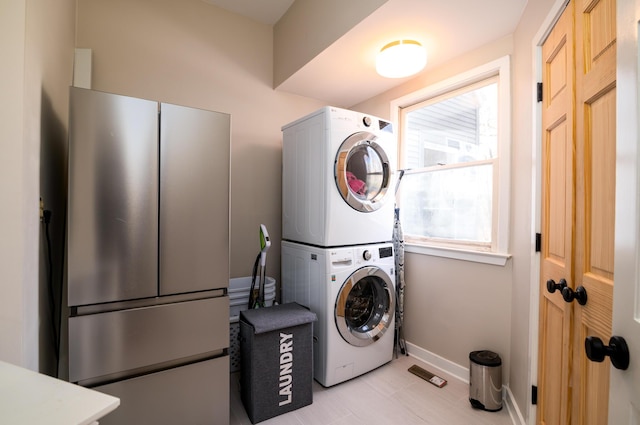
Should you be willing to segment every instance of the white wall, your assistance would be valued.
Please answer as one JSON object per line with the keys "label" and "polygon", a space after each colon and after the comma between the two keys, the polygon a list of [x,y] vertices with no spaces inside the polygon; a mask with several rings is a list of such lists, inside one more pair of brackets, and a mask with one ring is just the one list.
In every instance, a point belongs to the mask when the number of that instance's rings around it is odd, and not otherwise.
{"label": "white wall", "polygon": [[497,352],[503,357],[503,379],[508,385],[524,421],[534,414],[530,412],[530,372],[532,365],[530,339],[530,313],[532,285],[538,285],[535,275],[536,259],[533,236],[535,213],[534,191],[536,180],[532,121],[535,102],[534,89],[533,38],[555,2],[554,0],[538,0],[529,2],[513,35],[486,45],[381,95],[353,107],[354,109],[389,118],[389,102],[414,91],[505,55],[512,55],[512,138],[510,252],[513,256],[504,268],[412,254],[408,254],[405,260],[408,300],[405,307],[405,336],[407,341],[464,367],[469,367],[468,354],[472,349],[486,348]]}
{"label": "white wall", "polygon": [[0,210],[0,351],[0,359],[22,366],[51,373],[53,348],[49,332],[50,326],[46,282],[39,283],[41,228],[39,220],[39,197],[42,193],[54,205],[51,189],[40,190],[41,146],[55,139],[65,141],[64,126],[56,123],[66,123],[67,89],[71,76],[71,65],[69,53],[73,51],[75,0],[52,2],[41,0],[0,0],[0,51],[4,60],[0,72],[0,138],[1,144],[0,168],[2,175],[0,182],[0,196],[2,203]]}
{"label": "white wall", "polygon": [[[409,253],[405,257],[406,296],[405,301],[405,339],[410,343],[465,368],[469,367],[469,355],[471,351],[487,349],[498,353],[503,361],[503,381],[508,384],[511,343],[511,321],[512,263],[510,259],[504,267]],[[513,53],[513,38],[508,36],[473,51],[381,95],[353,107],[355,109],[389,119],[391,101],[460,73]]]}
{"label": "white wall", "polygon": [[[69,86],[72,80],[75,27],[75,0],[66,0],[53,3],[47,0],[28,0],[27,5],[27,49],[25,73],[25,94],[28,101],[25,107],[28,112],[28,118],[25,122],[25,139],[34,149],[29,168],[35,171],[31,185],[40,190],[33,194],[42,197],[44,209],[52,212],[48,233],[51,249],[52,270],[48,277],[48,259],[47,238],[44,225],[37,223],[39,232],[39,284],[38,289],[39,371],[55,375],[55,344],[51,327],[52,320],[57,326],[59,307],[54,307],[54,318],[51,313],[50,296],[54,296],[54,305],[59,306],[61,294],[66,215],[67,135]],[[38,213],[37,206],[38,199],[31,198],[27,211],[32,220]]]}
{"label": "white wall", "polygon": [[[0,50],[3,60],[3,65],[0,69],[0,122],[0,141],[1,145],[0,168],[2,175],[0,182],[0,196],[2,204],[0,211],[0,291],[3,295],[0,299],[0,359],[19,365],[37,369],[37,358],[34,352],[29,352],[29,346],[37,346],[36,315],[30,317],[27,313],[35,309],[35,301],[26,299],[26,291],[32,292],[36,281],[25,269],[24,264],[27,249],[26,245],[34,246],[33,241],[26,241],[26,234],[29,226],[25,221],[25,203],[23,199],[26,184],[23,142],[24,134],[23,122],[24,116],[24,67],[26,12],[26,1],[1,0],[0,5]],[[31,254],[30,262],[34,262]]]}
{"label": "white wall", "polygon": [[294,3],[274,26],[274,87],[277,87],[351,29],[388,0],[350,0],[346,2],[342,0],[325,0],[314,2],[308,2],[299,1]]}
{"label": "white wall", "polygon": [[[534,311],[532,322],[530,305],[538,303],[537,296],[539,263],[534,244],[534,230],[540,231],[535,218],[540,206],[535,203],[535,187],[540,185],[540,176],[535,174],[536,150],[534,139],[535,130],[533,126],[534,109],[536,104],[535,94],[534,55],[533,46],[535,37],[557,0],[537,0],[529,1],[514,35],[513,84],[512,88],[514,97],[513,108],[512,177],[511,242],[513,258],[512,296],[511,301],[512,316],[511,331],[511,372],[510,389],[525,418],[535,418],[535,411],[531,403],[531,384],[537,382],[536,376],[530,376],[530,372],[535,366],[537,345],[533,347],[529,344],[530,329],[537,330],[537,315]],[[533,332],[532,339],[537,340],[537,332]]]}
{"label": "white wall", "polygon": [[267,274],[280,278],[281,196],[281,126],[322,106],[318,101],[273,90],[272,27],[255,22],[198,0],[136,0],[106,0],[100,1],[78,0],[78,18],[77,47],[93,49],[93,89],[228,113],[232,115],[231,170],[231,277],[250,276],[254,260],[259,250],[258,228],[260,223],[266,224],[272,239],[272,248],[268,254]]}

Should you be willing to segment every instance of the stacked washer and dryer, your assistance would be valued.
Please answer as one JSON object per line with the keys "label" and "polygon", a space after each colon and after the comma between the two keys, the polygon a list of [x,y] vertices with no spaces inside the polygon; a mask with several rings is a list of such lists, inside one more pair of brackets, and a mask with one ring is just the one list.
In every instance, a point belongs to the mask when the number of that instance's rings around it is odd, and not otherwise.
{"label": "stacked washer and dryer", "polygon": [[394,175],[396,155],[396,140],[391,123],[365,114],[333,107],[326,107],[283,127],[283,215],[282,260],[282,302],[297,302],[316,313],[318,320],[314,325],[314,378],[326,388],[363,374],[392,360],[394,340],[395,290],[393,242],[394,206]]}

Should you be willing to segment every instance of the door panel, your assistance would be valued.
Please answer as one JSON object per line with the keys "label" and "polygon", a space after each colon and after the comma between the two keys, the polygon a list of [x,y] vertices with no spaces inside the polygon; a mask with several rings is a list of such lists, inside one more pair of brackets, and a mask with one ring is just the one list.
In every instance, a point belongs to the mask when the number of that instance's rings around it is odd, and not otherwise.
{"label": "door panel", "polygon": [[350,344],[356,346],[368,346],[380,339],[385,332],[392,328],[395,311],[395,297],[394,286],[388,275],[380,267],[366,266],[355,271],[346,281],[340,289],[335,305],[335,322],[341,336]]}
{"label": "door panel", "polygon": [[[556,34],[547,41],[552,43],[548,49],[554,49],[548,55],[546,65],[549,78],[548,81],[548,91],[551,100],[551,104],[557,104],[554,99],[561,97],[571,82],[567,73],[567,63],[572,62],[571,53],[571,46],[567,46],[566,39],[562,39],[556,40],[560,34]],[[564,106],[564,102],[560,102],[559,107]]]}
{"label": "door panel", "polygon": [[595,364],[586,358],[584,343],[586,336],[597,336],[607,343],[611,337],[612,303],[614,275],[615,175],[616,106],[616,25],[615,0],[583,0],[578,2],[576,17],[576,42],[576,169],[581,178],[576,181],[576,228],[575,259],[576,267],[575,282],[571,285],[574,289],[581,284],[587,290],[588,302],[583,306],[573,302],[575,335],[573,361],[578,372],[573,374],[574,396],[572,402],[573,424],[607,424],[610,362],[608,358],[602,363]]}
{"label": "door panel", "polygon": [[547,202],[548,208],[548,234],[555,236],[548,239],[548,250],[546,259],[553,262],[562,269],[568,268],[571,261],[571,237],[572,216],[566,212],[571,210],[572,184],[571,173],[567,171],[567,166],[572,164],[571,130],[567,125],[566,117],[562,117],[561,123],[555,127],[547,130],[548,142],[545,147],[547,152],[546,160],[549,186]]}
{"label": "door panel", "polygon": [[[582,376],[583,384],[579,392],[580,402],[579,406],[586,406],[586,410],[580,410],[574,413],[578,415],[576,423],[588,425],[602,425],[607,424],[608,401],[608,397],[602,394],[608,394],[609,388],[609,365],[606,363],[598,363],[589,361],[584,355],[579,357],[579,362],[574,369]],[[608,340],[597,327],[582,326],[580,330],[578,339],[583,343],[575,349],[584,353],[584,341],[587,336],[597,336],[606,341]]]}
{"label": "door panel", "polygon": [[157,296],[158,188],[157,102],[77,88],[71,88],[70,92],[68,238],[68,305],[74,306]]}
{"label": "door panel", "polygon": [[586,232],[591,235],[589,250],[589,256],[585,265],[587,270],[607,280],[611,280],[613,276],[614,233],[615,203],[615,174],[610,172],[615,169],[615,89],[606,92],[588,106],[585,122],[587,137],[585,141],[586,145],[585,168],[592,171],[584,176],[588,178],[586,185],[587,196],[590,201],[585,207],[587,214]]}
{"label": "door panel", "polygon": [[226,114],[162,103],[161,108],[160,158],[160,295],[166,295],[227,287],[229,272],[229,196],[230,116]]}
{"label": "door panel", "polygon": [[[589,362],[585,354],[584,341],[587,336],[596,336],[607,342],[611,335],[611,316],[613,287],[615,199],[616,51],[615,0],[577,0],[576,6],[570,3],[542,47],[545,70],[543,79],[548,105],[543,102],[543,152],[542,221],[543,241],[541,262],[540,349],[538,382],[541,400],[538,410],[538,424],[607,424],[610,360],[599,363]],[[550,278],[557,282],[564,277],[570,290],[582,285],[587,291],[587,303],[565,302],[562,295],[547,293],[546,282]],[[561,65],[566,65],[565,73],[561,72]],[[571,51],[575,40],[575,54]],[[571,120],[575,116],[575,128]]]}
{"label": "door panel", "polygon": [[388,202],[389,187],[391,183],[391,166],[388,158],[384,150],[376,141],[377,137],[370,132],[357,132],[348,137],[341,145],[335,159],[334,177],[338,189],[344,201],[357,211],[366,213],[378,210]]}
{"label": "door panel", "polygon": [[538,387],[539,391],[538,423],[546,425],[568,424],[569,415],[569,403],[571,320],[571,306],[563,301],[560,291],[548,292],[547,281],[551,279],[558,284],[562,278],[571,281],[573,274],[573,196],[574,190],[573,75],[573,5],[569,4],[552,31],[543,46],[543,88],[542,123],[543,127],[542,154],[542,231],[541,262]]}
{"label": "door panel", "polygon": [[605,54],[613,55],[615,60],[615,48],[613,49],[616,38],[616,5],[615,0],[581,0],[581,13],[578,17],[578,34],[582,33],[582,38],[585,42],[580,50],[584,56],[584,68],[585,74],[590,73],[597,66],[599,62],[605,62],[610,59],[603,58]]}
{"label": "door panel", "polygon": [[[539,423],[544,424],[558,424],[565,423],[562,419],[567,417],[566,400],[557,395],[562,394],[567,394],[568,388],[568,380],[566,374],[568,367],[568,354],[566,344],[559,344],[545,343],[542,348],[539,358],[544,367],[544,373],[540,374],[538,385],[540,390],[539,407]],[[569,322],[564,320],[566,307],[562,304],[558,305],[557,297],[554,297],[556,302],[543,302],[541,316],[543,320],[541,327],[541,333],[546,341],[569,341],[570,337]]]}

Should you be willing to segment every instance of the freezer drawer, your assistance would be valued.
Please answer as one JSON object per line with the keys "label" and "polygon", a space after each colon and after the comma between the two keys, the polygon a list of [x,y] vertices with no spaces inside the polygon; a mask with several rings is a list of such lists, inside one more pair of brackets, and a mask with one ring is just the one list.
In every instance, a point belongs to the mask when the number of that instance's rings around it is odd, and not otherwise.
{"label": "freezer drawer", "polygon": [[76,382],[112,375],[221,350],[229,347],[229,327],[220,325],[229,321],[229,303],[228,296],[219,297],[103,313],[69,318],[69,381]]}
{"label": "freezer drawer", "polygon": [[220,358],[205,361],[93,388],[98,391],[118,397],[122,400],[119,408],[100,420],[100,425],[152,424],[157,425],[196,424],[229,424],[229,357],[225,356]]}

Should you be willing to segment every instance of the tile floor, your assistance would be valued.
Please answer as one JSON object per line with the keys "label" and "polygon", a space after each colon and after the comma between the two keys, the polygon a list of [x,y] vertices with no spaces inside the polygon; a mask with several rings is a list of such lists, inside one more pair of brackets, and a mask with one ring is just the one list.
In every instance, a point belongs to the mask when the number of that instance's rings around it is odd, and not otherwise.
{"label": "tile floor", "polygon": [[[433,425],[514,425],[505,405],[500,412],[489,412],[473,409],[468,400],[468,385],[409,356],[401,356],[384,366],[352,380],[326,389],[314,381],[313,386],[313,404],[259,423],[266,425],[392,425],[398,424]],[[239,373],[231,374],[231,402],[230,425],[251,425],[241,401],[239,389]],[[440,376],[449,382],[441,389],[406,371],[414,363]]]}

